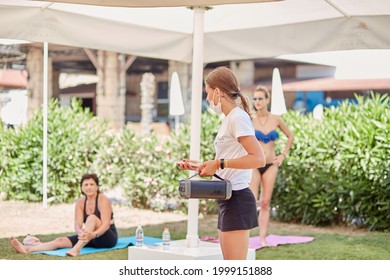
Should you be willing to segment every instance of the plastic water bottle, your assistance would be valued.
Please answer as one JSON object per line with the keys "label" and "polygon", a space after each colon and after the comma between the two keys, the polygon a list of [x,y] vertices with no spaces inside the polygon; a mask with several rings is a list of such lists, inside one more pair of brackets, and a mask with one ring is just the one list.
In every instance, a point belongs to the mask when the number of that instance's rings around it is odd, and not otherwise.
{"label": "plastic water bottle", "polygon": [[136,234],[135,232],[136,238],[136,247],[141,247],[143,246],[144,234],[142,227],[142,226],[139,225],[136,230]]}
{"label": "plastic water bottle", "polygon": [[163,235],[162,233],[163,246],[163,250],[169,250],[170,244],[170,235],[169,228],[164,228]]}

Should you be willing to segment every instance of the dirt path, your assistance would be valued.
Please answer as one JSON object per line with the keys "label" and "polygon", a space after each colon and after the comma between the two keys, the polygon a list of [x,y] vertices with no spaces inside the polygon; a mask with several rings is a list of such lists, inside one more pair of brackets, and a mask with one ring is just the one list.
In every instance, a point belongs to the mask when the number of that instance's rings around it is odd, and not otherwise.
{"label": "dirt path", "polygon": [[[40,203],[26,203],[18,201],[0,201],[0,238],[5,238],[13,236],[24,236],[28,234],[48,234],[70,232],[74,232],[73,222],[74,220],[74,205],[70,204],[53,205],[44,209]],[[115,222],[118,228],[125,228],[134,227],[140,224],[144,225],[157,224],[168,222],[187,221],[187,214],[159,213],[148,210],[130,209],[129,207],[114,205],[114,212]],[[277,233],[293,234],[304,231],[307,235],[319,233],[347,234],[354,235],[363,235],[367,234],[368,229],[358,229],[351,227],[318,227],[307,225],[283,223],[272,221],[270,223],[270,232]],[[200,220],[199,225],[200,230],[214,228],[216,227],[216,215]],[[215,230],[215,236],[217,235]]]}
{"label": "dirt path", "polygon": [[[73,232],[74,228],[73,224],[74,220],[74,204],[65,204],[49,206],[44,210],[42,204],[34,203],[25,203],[18,201],[0,201],[0,238],[15,236],[24,236],[28,234],[48,234],[68,232]],[[113,208],[115,221],[117,228],[126,228],[136,226],[140,224],[144,225],[149,224],[158,224],[168,222],[183,221],[187,219],[187,215],[183,214],[163,213],[157,213],[152,211],[146,210],[130,209],[129,207],[114,205]]]}

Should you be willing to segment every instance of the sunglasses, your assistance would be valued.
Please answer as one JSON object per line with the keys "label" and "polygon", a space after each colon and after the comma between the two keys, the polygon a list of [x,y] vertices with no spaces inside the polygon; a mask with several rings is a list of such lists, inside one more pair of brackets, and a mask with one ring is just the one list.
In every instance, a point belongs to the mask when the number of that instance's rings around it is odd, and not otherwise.
{"label": "sunglasses", "polygon": [[257,101],[257,100],[261,101],[265,99],[264,97],[253,97],[253,101]]}

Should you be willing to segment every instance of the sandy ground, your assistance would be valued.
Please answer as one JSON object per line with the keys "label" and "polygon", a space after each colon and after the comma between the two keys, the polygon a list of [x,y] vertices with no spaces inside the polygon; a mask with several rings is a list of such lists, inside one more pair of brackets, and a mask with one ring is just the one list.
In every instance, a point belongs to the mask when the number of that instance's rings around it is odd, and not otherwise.
{"label": "sandy ground", "polygon": [[[68,232],[74,232],[74,204],[69,204],[54,205],[43,208],[42,204],[30,203],[26,203],[18,201],[0,201],[0,238],[15,236],[24,236],[28,234],[48,234]],[[117,228],[127,228],[136,226],[139,224],[143,225],[152,224],[160,224],[166,222],[186,221],[188,216],[184,214],[162,213],[158,213],[147,210],[132,209],[124,206],[114,205],[113,208],[115,221]]]}
{"label": "sandy ground", "polygon": [[[48,206],[46,209],[40,203],[26,203],[18,201],[0,201],[0,238],[5,238],[13,236],[24,236],[28,234],[50,234],[57,233],[74,232],[74,204],[64,204]],[[159,224],[182,221],[186,223],[188,218],[186,214],[160,213],[148,210],[133,209],[123,206],[113,205],[116,226],[119,228],[125,228],[134,227],[138,225]],[[270,233],[286,232],[291,233],[306,231],[307,235],[319,233],[349,234],[356,235],[367,235],[368,229],[357,229],[353,227],[318,227],[307,225],[287,223],[282,223],[274,221],[270,221]],[[201,220],[199,226],[203,228],[216,228],[216,215]]]}

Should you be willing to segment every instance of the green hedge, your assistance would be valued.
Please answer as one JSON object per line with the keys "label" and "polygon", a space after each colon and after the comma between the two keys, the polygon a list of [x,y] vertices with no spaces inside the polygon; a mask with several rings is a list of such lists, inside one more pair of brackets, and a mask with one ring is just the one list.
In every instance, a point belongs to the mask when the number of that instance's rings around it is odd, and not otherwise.
{"label": "green hedge", "polygon": [[[189,158],[190,146],[190,125],[186,123],[181,125],[180,133],[172,133],[172,138],[161,137],[152,132],[146,135],[137,135],[130,127],[125,127],[113,138],[108,148],[100,150],[93,168],[99,175],[102,180],[103,185],[117,186],[123,189],[127,198],[133,207],[158,210],[177,209],[186,210],[187,206],[186,200],[180,198],[177,191],[180,180],[188,177],[188,172],[182,171],[176,166],[176,162],[184,158]],[[215,138],[220,121],[216,115],[206,113],[202,115],[201,141],[201,160],[207,160],[214,157],[213,139]],[[216,212],[216,206],[214,201],[206,200],[200,200],[200,211],[205,213]]]}
{"label": "green hedge", "polygon": [[[299,222],[316,225],[340,224],[354,224],[376,230],[390,230],[390,183],[389,179],[390,161],[390,113],[388,96],[371,95],[371,98],[357,97],[357,105],[344,102],[338,108],[325,109],[323,121],[314,120],[311,115],[301,115],[295,112],[289,112],[283,117],[295,136],[294,145],[279,172],[272,202],[274,217],[283,221]],[[186,210],[187,202],[179,197],[177,189],[180,179],[187,177],[188,173],[179,170],[175,165],[178,160],[189,157],[190,145],[190,123],[182,124],[178,135],[173,133],[171,138],[162,138],[153,133],[138,136],[132,129],[125,127],[119,131],[111,130],[106,122],[95,117],[88,111],[81,108],[80,102],[74,100],[70,107],[62,108],[57,101],[51,101],[49,106],[48,157],[48,198],[54,202],[73,202],[81,193],[77,182],[84,172],[95,172],[99,174],[103,191],[117,186],[122,189],[130,204],[134,207],[152,209],[160,211],[174,209]],[[24,127],[14,130],[0,127],[0,191],[8,194],[9,199],[40,201],[42,196],[42,114],[40,113]],[[214,139],[220,124],[218,116],[205,112],[201,120],[201,161],[214,158]],[[200,212],[205,213],[215,213],[217,208],[214,200],[200,200]],[[282,148],[286,140],[282,133],[276,148]]]}
{"label": "green hedge", "polygon": [[284,221],[293,221],[316,225],[325,225],[337,223],[352,224],[369,227],[374,230],[390,229],[390,122],[389,97],[371,94],[370,98],[366,98],[357,96],[357,104],[352,104],[346,101],[336,108],[325,109],[323,121],[318,121],[313,119],[312,115],[300,115],[294,112],[290,112],[284,117],[289,127],[293,130],[295,138],[293,147],[287,159],[280,170],[274,194],[272,205],[277,217]]}
{"label": "green hedge", "polygon": [[[80,195],[79,180],[82,174],[89,171],[92,164],[96,159],[96,155],[104,143],[108,129],[108,123],[95,118],[88,110],[83,110],[80,102],[74,99],[70,107],[60,108],[58,100],[53,100],[49,103],[48,114],[48,177],[47,194],[49,201],[60,202],[72,202]],[[27,125],[16,130],[1,128],[1,146],[0,191],[7,193],[8,197],[12,199],[37,202],[42,200],[43,185],[42,180],[43,164],[43,118],[40,110]]]}

